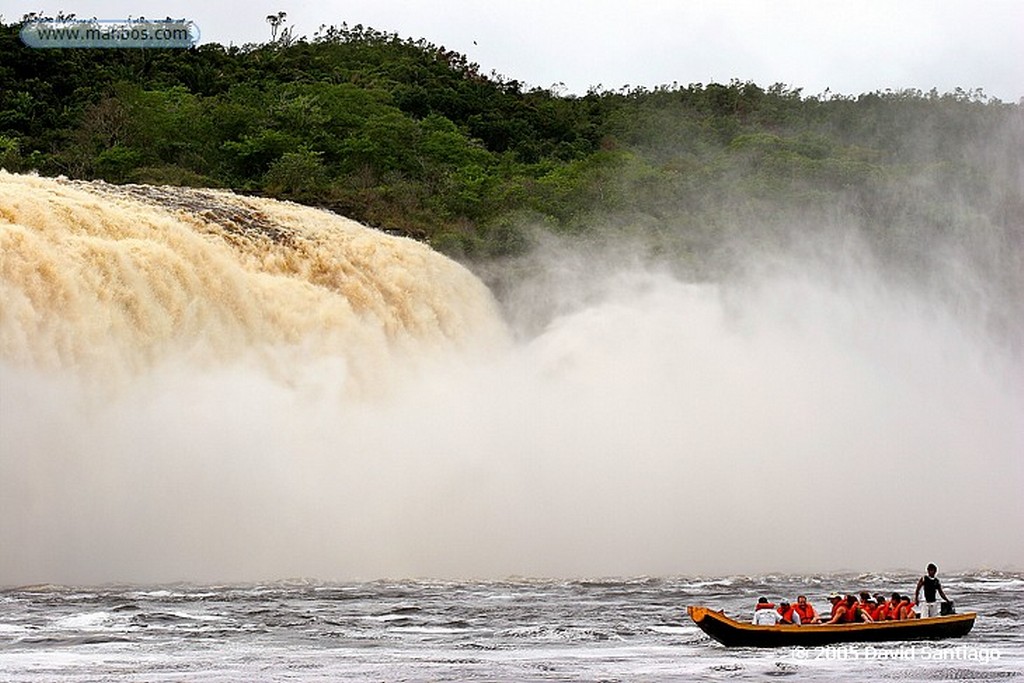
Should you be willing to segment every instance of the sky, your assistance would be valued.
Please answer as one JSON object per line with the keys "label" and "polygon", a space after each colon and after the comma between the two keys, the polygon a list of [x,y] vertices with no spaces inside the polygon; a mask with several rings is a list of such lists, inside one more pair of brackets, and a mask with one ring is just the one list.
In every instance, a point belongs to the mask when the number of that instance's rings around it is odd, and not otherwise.
{"label": "sky", "polygon": [[778,83],[801,89],[805,96],[833,93],[851,95],[890,89],[982,90],[988,96],[1015,103],[1024,98],[1024,5],[1020,0],[772,0],[718,0],[711,2],[656,0],[525,0],[486,2],[475,0],[376,0],[372,2],[253,0],[240,12],[236,3],[209,1],[106,0],[102,2],[6,0],[0,12],[6,22],[18,20],[27,12],[72,12],[83,18],[169,17],[191,19],[200,27],[203,42],[234,44],[265,41],[271,36],[266,16],[284,11],[295,35],[312,37],[321,25],[359,24],[436,44],[466,55],[487,73],[493,71],[531,86],[580,95],[593,87],[615,90],[624,86],[749,81],[765,87]]}

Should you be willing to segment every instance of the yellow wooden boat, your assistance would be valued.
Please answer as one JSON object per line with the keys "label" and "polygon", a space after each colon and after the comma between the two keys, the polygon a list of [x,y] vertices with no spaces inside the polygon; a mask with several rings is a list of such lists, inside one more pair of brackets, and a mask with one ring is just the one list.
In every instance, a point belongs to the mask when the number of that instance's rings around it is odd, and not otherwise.
{"label": "yellow wooden boat", "polygon": [[710,637],[728,647],[761,647],[816,646],[844,643],[931,640],[960,637],[969,633],[975,623],[976,613],[955,614],[946,616],[898,621],[891,621],[834,625],[784,625],[766,626],[740,622],[728,617],[722,612],[699,606],[690,606],[687,611],[692,620]]}

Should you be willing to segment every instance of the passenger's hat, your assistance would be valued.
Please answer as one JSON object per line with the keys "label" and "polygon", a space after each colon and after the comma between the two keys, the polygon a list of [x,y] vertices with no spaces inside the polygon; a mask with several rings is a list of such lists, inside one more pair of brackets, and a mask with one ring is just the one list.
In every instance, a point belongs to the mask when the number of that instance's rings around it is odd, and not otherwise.
{"label": "passenger's hat", "polygon": [[843,596],[836,592],[833,592],[828,595],[828,600],[837,599],[841,599],[842,597]]}

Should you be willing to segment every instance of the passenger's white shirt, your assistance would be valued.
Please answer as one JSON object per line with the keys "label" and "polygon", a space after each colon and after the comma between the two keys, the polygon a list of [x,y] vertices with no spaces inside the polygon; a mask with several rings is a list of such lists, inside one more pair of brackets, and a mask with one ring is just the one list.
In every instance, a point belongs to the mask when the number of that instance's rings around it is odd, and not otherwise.
{"label": "passenger's white shirt", "polygon": [[756,609],[754,615],[752,623],[756,625],[776,625],[782,618],[775,608],[770,608],[766,609]]}

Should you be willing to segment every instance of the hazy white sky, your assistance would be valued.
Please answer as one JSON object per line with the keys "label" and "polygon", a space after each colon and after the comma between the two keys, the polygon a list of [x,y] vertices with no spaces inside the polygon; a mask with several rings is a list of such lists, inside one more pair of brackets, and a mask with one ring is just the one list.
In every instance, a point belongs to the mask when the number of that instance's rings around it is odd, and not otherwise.
{"label": "hazy white sky", "polygon": [[535,86],[548,87],[562,82],[570,92],[584,93],[591,86],[682,84],[750,80],[764,87],[778,82],[801,88],[806,96],[830,91],[851,95],[892,88],[983,89],[987,95],[1015,103],[1024,96],[1024,8],[1022,0],[721,0],[699,2],[683,0],[526,0],[482,2],[478,0],[375,0],[371,2],[256,0],[245,3],[206,1],[107,0],[99,3],[68,0],[6,0],[1,11],[5,21],[15,21],[28,11],[73,12],[84,18],[116,19],[132,16],[188,18],[199,24],[203,42],[242,43],[269,39],[268,14],[285,11],[297,35],[312,36],[321,24],[362,24],[406,37],[421,38],[465,54],[483,68]]}

